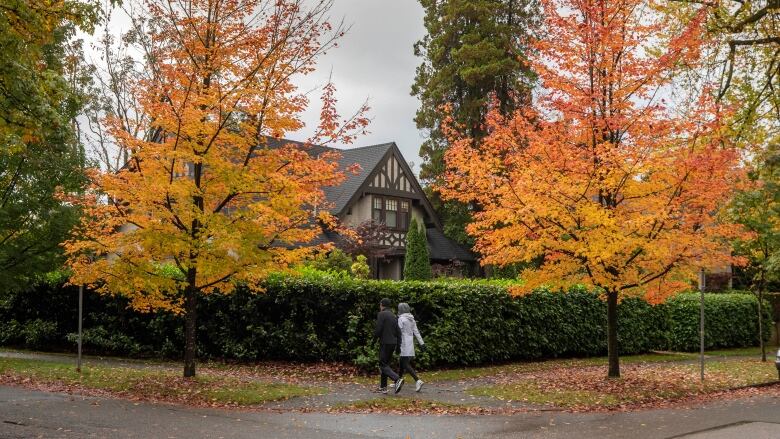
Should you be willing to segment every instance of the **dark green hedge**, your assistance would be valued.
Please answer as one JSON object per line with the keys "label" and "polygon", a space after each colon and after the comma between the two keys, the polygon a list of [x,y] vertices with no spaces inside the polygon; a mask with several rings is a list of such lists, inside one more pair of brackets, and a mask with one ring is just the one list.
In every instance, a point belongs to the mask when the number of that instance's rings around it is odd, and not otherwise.
{"label": "dark green hedge", "polygon": [[[272,359],[313,361],[320,360],[343,360],[363,366],[374,366],[377,348],[370,337],[381,297],[410,303],[429,348],[417,361],[423,367],[447,364],[471,365],[519,359],[604,355],[606,351],[606,305],[597,295],[577,287],[566,293],[537,292],[518,298],[509,297],[503,284],[492,282],[417,282],[361,281],[347,278],[308,275],[300,278],[274,277],[266,282],[267,293],[254,295],[242,290],[228,296],[212,295],[201,301],[199,312],[199,357],[226,358],[241,360]],[[127,309],[126,299],[103,297],[90,293],[85,296],[85,348],[87,352],[177,358],[183,345],[182,318],[163,313],[139,314]],[[76,326],[77,289],[43,285],[33,290],[0,297],[0,344],[38,349],[73,349]],[[698,295],[681,295],[655,307],[635,298],[624,299],[619,306],[619,335],[622,355],[658,350],[698,350]],[[757,300],[751,295],[707,294],[707,348],[757,345]],[[767,334],[768,338],[770,318],[767,306]]]}

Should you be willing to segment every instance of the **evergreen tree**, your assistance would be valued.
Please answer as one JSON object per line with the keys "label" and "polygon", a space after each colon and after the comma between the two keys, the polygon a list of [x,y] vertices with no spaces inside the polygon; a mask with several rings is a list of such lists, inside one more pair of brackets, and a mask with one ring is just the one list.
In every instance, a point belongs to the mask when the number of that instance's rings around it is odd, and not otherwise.
{"label": "evergreen tree", "polygon": [[[528,38],[537,25],[539,7],[536,0],[419,0],[426,13],[424,21],[428,34],[414,46],[415,55],[423,58],[422,64],[418,67],[411,94],[420,98],[421,105],[416,114],[415,121],[418,128],[428,133],[428,138],[419,149],[423,161],[420,171],[420,179],[429,186],[433,183],[441,183],[444,172],[443,154],[448,146],[440,128],[444,114],[441,110],[442,105],[449,104],[455,121],[462,126],[469,138],[480,138],[484,131],[482,121],[488,109],[491,97],[495,98],[500,112],[505,115],[530,102],[533,74],[526,61]],[[463,229],[470,218],[470,212],[466,205],[453,201],[442,202],[437,192],[428,189],[429,198],[443,221],[445,234],[461,243],[471,242]]]}
{"label": "evergreen tree", "polygon": [[428,280],[432,278],[432,273],[429,256],[425,231],[423,228],[419,227],[415,219],[412,218],[406,238],[406,250],[404,270],[404,280]]}
{"label": "evergreen tree", "polygon": [[83,87],[88,75],[78,67],[83,50],[75,37],[77,29],[89,33],[98,18],[97,2],[92,0],[74,0],[51,2],[28,0],[0,0],[0,95],[0,235],[0,291],[23,288],[44,273],[59,268],[62,262],[61,243],[78,218],[78,211],[57,198],[58,192],[75,192],[81,189],[85,181],[83,176],[84,154],[77,137],[75,121],[83,106]]}

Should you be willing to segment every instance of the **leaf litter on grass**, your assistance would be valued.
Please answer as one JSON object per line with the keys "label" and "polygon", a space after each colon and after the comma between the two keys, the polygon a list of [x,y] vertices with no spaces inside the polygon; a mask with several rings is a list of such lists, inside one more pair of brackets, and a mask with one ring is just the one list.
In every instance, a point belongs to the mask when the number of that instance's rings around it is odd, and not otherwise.
{"label": "leaf litter on grass", "polygon": [[628,364],[622,366],[621,378],[607,378],[604,367],[588,367],[568,368],[502,375],[495,378],[491,385],[476,387],[469,390],[472,395],[493,397],[506,400],[522,401],[573,410],[615,410],[658,405],[686,399],[720,395],[729,389],[774,382],[776,372],[772,363],[762,363],[756,360],[735,360],[707,363],[707,378],[704,383],[700,382],[698,366],[690,364]]}

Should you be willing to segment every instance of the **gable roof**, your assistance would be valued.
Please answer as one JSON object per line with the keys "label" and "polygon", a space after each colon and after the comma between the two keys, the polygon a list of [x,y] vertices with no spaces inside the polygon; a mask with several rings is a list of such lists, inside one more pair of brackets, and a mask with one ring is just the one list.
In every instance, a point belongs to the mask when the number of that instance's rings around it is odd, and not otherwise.
{"label": "gable roof", "polygon": [[[328,151],[337,151],[340,155],[338,162],[340,170],[344,171],[345,180],[340,185],[324,187],[323,191],[331,204],[330,213],[337,215],[345,211],[353,197],[365,183],[367,179],[394,145],[393,142],[348,149],[341,149],[318,145],[309,145],[303,142],[267,137],[266,141],[269,148],[278,148],[288,144],[292,144],[305,149],[312,156],[316,156]],[[346,169],[356,164],[361,168],[355,173],[346,171]]]}
{"label": "gable roof", "polygon": [[457,260],[467,262],[477,261],[475,255],[465,248],[449,238],[445,236],[443,232],[437,228],[426,228],[426,236],[428,244],[430,260]]}
{"label": "gable roof", "polygon": [[338,186],[326,187],[324,191],[327,198],[333,205],[330,210],[334,214],[341,214],[360,191],[369,177],[394,145],[394,143],[386,143],[350,149],[338,150],[340,154],[339,163],[339,167],[343,170],[355,164],[359,165],[360,169],[357,173],[345,172],[345,181]]}
{"label": "gable roof", "polygon": [[[331,203],[330,214],[341,215],[366,192],[378,192],[370,186],[370,182],[380,170],[381,166],[390,155],[395,155],[397,163],[402,169],[404,174],[408,176],[410,184],[415,188],[415,194],[403,194],[420,201],[421,206],[429,216],[431,221],[438,229],[442,229],[440,221],[417,179],[396,144],[392,142],[347,149],[332,148],[320,145],[311,145],[297,141],[267,137],[266,141],[269,148],[277,148],[288,144],[292,144],[305,149],[310,155],[315,156],[327,151],[334,151],[339,153],[340,157],[338,161],[339,167],[344,172],[345,180],[337,186],[324,187],[323,191],[327,199]],[[360,168],[356,174],[345,170],[356,163]]]}

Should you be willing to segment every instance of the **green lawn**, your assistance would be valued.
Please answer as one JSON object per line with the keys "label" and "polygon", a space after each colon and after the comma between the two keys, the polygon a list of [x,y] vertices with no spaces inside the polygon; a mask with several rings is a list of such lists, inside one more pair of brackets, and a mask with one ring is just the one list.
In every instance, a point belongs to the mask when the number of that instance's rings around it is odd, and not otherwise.
{"label": "green lawn", "polygon": [[61,388],[63,386],[77,390],[87,391],[94,390],[106,391],[121,396],[128,396],[144,399],[158,399],[185,403],[231,405],[251,405],[294,397],[324,393],[326,389],[282,383],[264,382],[202,372],[194,379],[182,379],[180,371],[174,369],[154,368],[133,368],[88,364],[78,373],[71,361],[65,362],[0,358],[0,382],[24,384],[36,384],[43,387]]}
{"label": "green lawn", "polygon": [[487,396],[504,400],[521,401],[564,408],[610,408],[627,405],[650,404],[657,402],[679,399],[695,395],[702,395],[747,386],[777,382],[777,373],[774,363],[745,358],[720,361],[710,361],[705,364],[706,378],[704,383],[699,382],[699,365],[691,364],[623,363],[621,379],[607,379],[602,367],[587,367],[563,370],[548,370],[514,374],[499,380],[496,384],[471,388],[467,391],[474,396]]}
{"label": "green lawn", "polygon": [[[432,382],[441,381],[456,381],[483,377],[567,368],[607,365],[607,357],[592,357],[594,358],[570,359],[560,359],[530,362],[517,362],[500,365],[451,369],[435,370],[421,373],[426,381]],[[654,353],[621,357],[621,362],[625,364],[670,362],[690,360],[697,358],[696,354],[680,353],[673,353],[655,354]]]}

